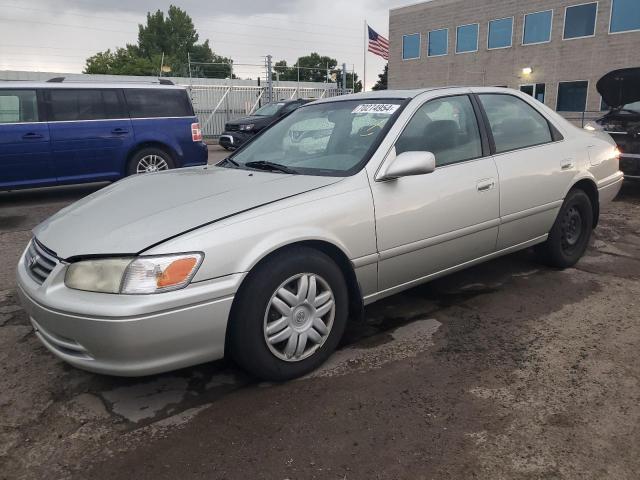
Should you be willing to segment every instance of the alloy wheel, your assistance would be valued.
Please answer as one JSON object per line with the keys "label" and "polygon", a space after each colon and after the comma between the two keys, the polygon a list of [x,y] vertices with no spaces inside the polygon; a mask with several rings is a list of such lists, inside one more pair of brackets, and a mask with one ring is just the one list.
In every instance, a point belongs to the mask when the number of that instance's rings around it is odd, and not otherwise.
{"label": "alloy wheel", "polygon": [[143,173],[152,173],[154,172],[168,170],[169,166],[165,159],[158,155],[152,154],[142,157],[138,162],[136,168],[136,173],[140,174]]}

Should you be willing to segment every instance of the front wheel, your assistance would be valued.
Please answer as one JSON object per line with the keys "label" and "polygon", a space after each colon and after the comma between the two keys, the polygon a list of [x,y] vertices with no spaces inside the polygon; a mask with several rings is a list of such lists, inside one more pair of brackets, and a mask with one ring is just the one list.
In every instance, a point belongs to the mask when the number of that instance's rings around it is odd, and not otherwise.
{"label": "front wheel", "polygon": [[548,240],[537,247],[537,252],[545,264],[560,268],[567,268],[575,265],[585,252],[593,229],[593,210],[591,201],[588,195],[582,190],[572,190],[566,197],[558,216],[549,234]]}
{"label": "front wheel", "polygon": [[152,173],[176,168],[174,162],[170,154],[163,150],[158,148],[144,148],[135,153],[128,164],[127,171],[127,175],[131,175],[145,173]]}
{"label": "front wheel", "polygon": [[283,381],[304,375],[322,364],[336,348],[343,334],[348,314],[348,296],[346,283],[340,269],[331,258],[319,251],[304,247],[286,250],[268,259],[251,272],[236,298],[232,312],[228,345],[231,355],[238,364],[248,371],[265,380]]}

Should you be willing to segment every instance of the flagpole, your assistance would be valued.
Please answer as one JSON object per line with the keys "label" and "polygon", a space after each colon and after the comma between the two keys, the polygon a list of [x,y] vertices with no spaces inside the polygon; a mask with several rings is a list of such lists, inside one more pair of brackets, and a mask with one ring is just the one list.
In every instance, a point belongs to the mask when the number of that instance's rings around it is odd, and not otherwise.
{"label": "flagpole", "polygon": [[364,40],[363,57],[364,61],[363,80],[363,86],[362,91],[365,92],[366,90],[366,60],[367,56],[368,38],[368,27],[366,19],[364,21]]}

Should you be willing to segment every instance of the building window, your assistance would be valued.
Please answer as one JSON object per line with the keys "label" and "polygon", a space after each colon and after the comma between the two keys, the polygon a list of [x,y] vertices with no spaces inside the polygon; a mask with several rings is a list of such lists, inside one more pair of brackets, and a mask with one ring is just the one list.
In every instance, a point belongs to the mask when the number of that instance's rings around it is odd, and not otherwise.
{"label": "building window", "polygon": [[544,104],[545,98],[546,85],[543,83],[539,83],[537,84],[529,84],[520,86],[520,91],[527,94],[531,96],[540,102]]}
{"label": "building window", "polygon": [[474,52],[478,50],[478,40],[479,24],[471,24],[457,27],[456,36],[456,53]]}
{"label": "building window", "polygon": [[610,29],[610,33],[617,33],[640,30],[640,2],[637,0],[613,0],[611,10]]}
{"label": "building window", "polygon": [[448,51],[448,29],[441,29],[428,32],[428,56],[436,56],[447,55]]}
{"label": "building window", "polygon": [[551,38],[553,11],[549,10],[547,11],[539,12],[525,15],[524,24],[523,45],[542,43],[549,42]]}
{"label": "building window", "polygon": [[570,82],[560,82],[558,88],[557,111],[574,112],[581,112],[586,110],[588,83],[587,81],[572,81]]}
{"label": "building window", "polygon": [[489,21],[488,34],[488,49],[494,49],[512,47],[513,19],[513,17],[494,20]]}
{"label": "building window", "polygon": [[417,32],[416,34],[404,35],[403,36],[402,50],[403,60],[415,59],[420,58],[420,45],[421,41],[420,39],[421,35]]}
{"label": "building window", "polygon": [[598,2],[567,7],[565,10],[565,15],[563,39],[572,39],[585,37],[589,37],[595,35],[595,30]]}

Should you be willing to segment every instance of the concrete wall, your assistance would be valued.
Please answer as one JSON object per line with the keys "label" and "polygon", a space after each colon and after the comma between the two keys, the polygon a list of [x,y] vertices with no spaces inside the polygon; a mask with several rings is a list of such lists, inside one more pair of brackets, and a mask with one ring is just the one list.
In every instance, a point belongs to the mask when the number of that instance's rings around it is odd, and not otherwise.
{"label": "concrete wall", "polygon": [[[503,0],[435,0],[428,2],[390,10],[390,43],[389,88],[413,88],[452,85],[505,85],[517,89],[521,84],[546,83],[546,105],[556,108],[558,81],[589,80],[587,110],[600,110],[600,98],[595,85],[602,75],[614,69],[640,66],[640,31],[609,35],[611,0],[599,0],[595,37],[569,40],[562,40],[565,7],[586,2],[588,0]],[[522,45],[524,14],[554,9],[551,42],[537,45]],[[487,50],[488,21],[491,20],[514,16],[513,47],[497,50]],[[456,26],[479,22],[479,52],[455,54]],[[441,57],[427,57],[427,32],[442,28],[449,28],[449,54]],[[402,34],[421,33],[421,59],[402,60]],[[529,77],[522,74],[523,67],[531,67],[534,71]]]}

